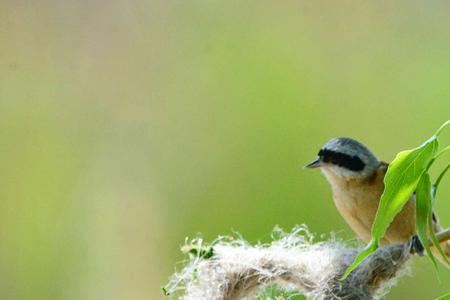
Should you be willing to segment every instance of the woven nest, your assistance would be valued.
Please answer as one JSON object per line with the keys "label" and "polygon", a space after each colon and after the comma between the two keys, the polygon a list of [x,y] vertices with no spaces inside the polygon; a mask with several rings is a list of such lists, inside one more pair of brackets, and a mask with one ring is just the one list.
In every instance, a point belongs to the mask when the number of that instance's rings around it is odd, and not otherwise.
{"label": "woven nest", "polygon": [[275,284],[282,290],[297,291],[310,299],[378,299],[387,293],[401,275],[406,273],[408,262],[411,257],[409,243],[380,248],[345,279],[341,280],[342,275],[359,250],[347,247],[344,243],[333,238],[327,241],[314,243],[311,235],[305,226],[299,226],[289,233],[285,233],[279,229],[274,230],[274,240],[269,244],[252,246],[242,238],[220,238],[206,248],[201,239],[196,239],[188,243],[184,250],[191,253],[190,259],[181,271],[173,275],[165,290],[170,297],[182,300],[226,300],[251,299],[269,285]]}

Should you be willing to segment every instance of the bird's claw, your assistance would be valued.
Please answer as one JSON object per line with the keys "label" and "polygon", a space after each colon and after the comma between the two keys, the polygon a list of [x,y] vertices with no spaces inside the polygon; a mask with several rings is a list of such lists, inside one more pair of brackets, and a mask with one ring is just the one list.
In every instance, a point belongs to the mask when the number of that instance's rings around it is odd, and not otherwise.
{"label": "bird's claw", "polygon": [[420,256],[424,256],[424,248],[417,235],[416,235],[412,237],[411,242],[411,252],[414,253],[418,254]]}

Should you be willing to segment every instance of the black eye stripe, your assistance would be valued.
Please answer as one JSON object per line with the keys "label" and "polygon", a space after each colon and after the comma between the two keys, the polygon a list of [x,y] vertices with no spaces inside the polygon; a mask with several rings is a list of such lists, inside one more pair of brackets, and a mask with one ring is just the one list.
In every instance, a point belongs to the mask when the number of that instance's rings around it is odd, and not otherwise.
{"label": "black eye stripe", "polygon": [[365,165],[363,161],[359,157],[346,154],[327,149],[321,149],[318,154],[324,162],[331,163],[353,171],[360,171],[364,169]]}

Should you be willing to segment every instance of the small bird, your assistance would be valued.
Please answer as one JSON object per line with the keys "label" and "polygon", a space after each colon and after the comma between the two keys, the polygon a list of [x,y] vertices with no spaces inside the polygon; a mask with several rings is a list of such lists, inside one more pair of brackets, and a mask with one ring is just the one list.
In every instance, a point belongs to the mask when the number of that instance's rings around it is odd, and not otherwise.
{"label": "small bird", "polygon": [[[357,141],[350,138],[341,137],[332,139],[323,146],[318,153],[318,158],[305,167],[310,168],[320,168],[330,184],[332,189],[334,202],[338,210],[348,224],[366,244],[371,240],[371,230],[379,203],[380,198],[384,190],[384,177],[388,168],[388,163],[381,161],[366,147]],[[407,242],[412,239],[412,245],[419,254],[423,253],[423,248],[416,235],[415,218],[415,194],[413,194],[398,215],[394,219],[381,242],[382,245],[387,245]],[[441,243],[444,251],[450,259],[450,241]],[[437,232],[441,230],[436,216],[433,212],[434,230]],[[432,249],[435,254],[437,249]],[[437,258],[441,256],[436,254]]]}

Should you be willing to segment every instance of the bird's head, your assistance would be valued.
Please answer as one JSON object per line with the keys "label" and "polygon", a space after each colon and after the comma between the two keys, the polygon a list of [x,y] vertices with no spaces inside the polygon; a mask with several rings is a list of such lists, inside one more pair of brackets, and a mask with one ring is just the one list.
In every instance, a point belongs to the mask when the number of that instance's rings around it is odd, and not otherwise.
{"label": "bird's head", "polygon": [[368,178],[374,173],[381,163],[376,156],[366,147],[357,141],[350,138],[341,137],[332,139],[323,146],[318,153],[318,158],[306,166],[308,168],[320,168],[328,176],[330,171],[334,176],[349,178]]}

